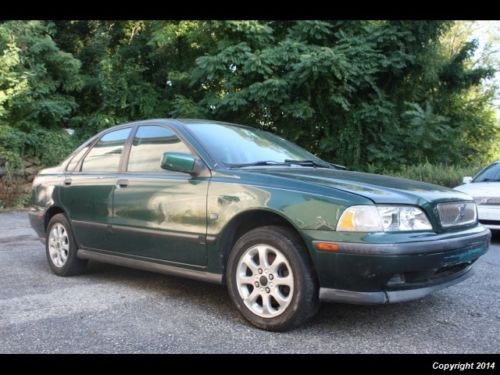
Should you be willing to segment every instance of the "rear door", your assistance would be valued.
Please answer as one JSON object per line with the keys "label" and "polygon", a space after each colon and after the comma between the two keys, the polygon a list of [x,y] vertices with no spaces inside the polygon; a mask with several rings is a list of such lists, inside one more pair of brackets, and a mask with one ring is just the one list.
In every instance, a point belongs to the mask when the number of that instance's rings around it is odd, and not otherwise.
{"label": "rear door", "polygon": [[112,197],[126,140],[131,134],[132,126],[105,133],[89,150],[85,149],[81,151],[84,155],[82,161],[74,161],[77,157],[70,161],[63,185],[60,190],[60,199],[69,216],[78,245],[82,248],[108,250],[112,249],[110,218],[112,210]]}
{"label": "rear door", "polygon": [[125,255],[166,261],[182,265],[205,266],[207,262],[205,241],[207,224],[206,211],[206,203],[209,177],[194,177],[189,174],[165,170],[160,167],[163,152],[180,152],[193,154],[192,150],[169,126],[159,125],[139,125],[131,143],[128,161],[123,172],[118,175],[115,182],[116,187],[114,191],[112,223],[114,251]]}

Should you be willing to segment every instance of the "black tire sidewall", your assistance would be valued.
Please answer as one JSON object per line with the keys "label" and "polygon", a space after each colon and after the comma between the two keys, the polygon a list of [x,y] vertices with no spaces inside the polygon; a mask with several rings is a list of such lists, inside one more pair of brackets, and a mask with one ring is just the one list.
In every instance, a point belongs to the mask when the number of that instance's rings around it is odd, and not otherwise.
{"label": "black tire sidewall", "polygon": [[[226,273],[227,284],[230,296],[241,314],[250,322],[259,328],[274,331],[283,331],[297,326],[315,313],[317,301],[317,288],[306,251],[296,237],[284,228],[269,226],[255,229],[242,236],[235,244],[229,258]],[[291,302],[283,313],[273,318],[263,318],[253,313],[245,304],[239,294],[236,281],[236,269],[241,256],[251,247],[259,244],[266,244],[275,247],[286,257],[291,267],[294,279],[294,290]]]}

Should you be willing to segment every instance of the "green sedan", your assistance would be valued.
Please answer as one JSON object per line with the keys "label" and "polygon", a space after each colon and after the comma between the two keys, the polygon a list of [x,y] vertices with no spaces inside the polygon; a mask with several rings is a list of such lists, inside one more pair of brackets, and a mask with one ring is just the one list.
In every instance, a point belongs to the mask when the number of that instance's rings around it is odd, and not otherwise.
{"label": "green sedan", "polygon": [[262,329],[280,331],[295,327],[314,315],[321,300],[362,304],[382,304],[418,299],[436,290],[458,283],[471,275],[472,264],[488,250],[491,232],[478,223],[476,206],[471,196],[439,186],[391,177],[348,171],[320,159],[294,144],[271,133],[240,125],[204,120],[157,119],[124,124],[103,131],[84,143],[57,167],[42,170],[33,182],[30,223],[45,245],[48,262],[55,275],[66,276],[80,274],[91,260],[225,284],[236,307],[249,322]]}

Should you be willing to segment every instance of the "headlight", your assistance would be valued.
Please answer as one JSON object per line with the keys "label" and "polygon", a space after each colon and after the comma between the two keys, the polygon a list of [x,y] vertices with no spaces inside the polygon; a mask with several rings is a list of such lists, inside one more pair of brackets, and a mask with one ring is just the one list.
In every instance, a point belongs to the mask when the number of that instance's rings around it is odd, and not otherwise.
{"label": "headlight", "polygon": [[500,198],[496,197],[474,197],[474,199],[477,205],[496,205],[500,204]]}
{"label": "headlight", "polygon": [[379,205],[375,206],[371,205],[363,206],[348,207],[343,213],[340,218],[337,225],[337,231],[372,232],[386,232],[407,231],[432,230],[432,226],[423,211],[417,207],[403,206],[391,206]]}

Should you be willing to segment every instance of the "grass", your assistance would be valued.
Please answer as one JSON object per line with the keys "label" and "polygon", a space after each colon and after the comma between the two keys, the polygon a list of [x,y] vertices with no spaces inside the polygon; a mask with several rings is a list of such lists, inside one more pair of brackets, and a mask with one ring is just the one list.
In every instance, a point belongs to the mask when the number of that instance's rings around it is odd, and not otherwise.
{"label": "grass", "polygon": [[404,166],[399,170],[395,171],[378,168],[374,166],[369,166],[368,170],[369,172],[405,178],[445,186],[451,188],[461,184],[464,176],[473,176],[483,167],[479,166],[461,166],[424,163],[422,164]]}

